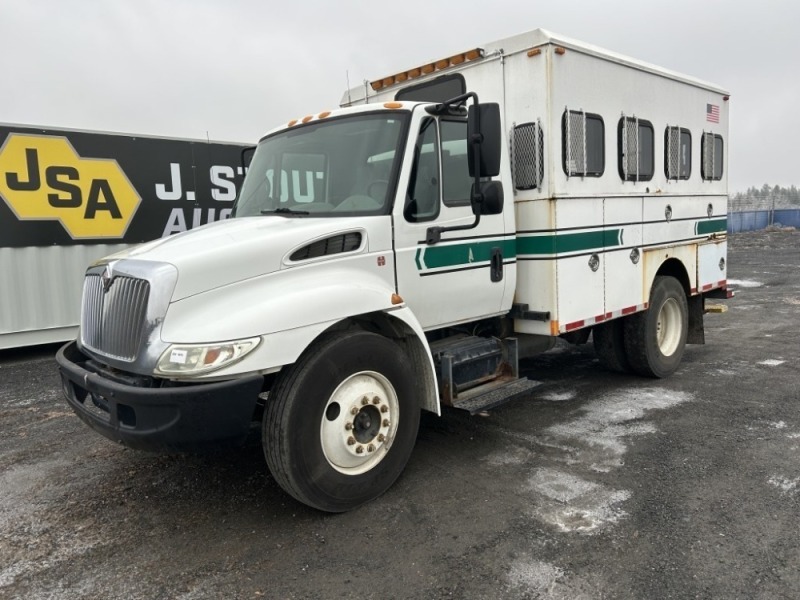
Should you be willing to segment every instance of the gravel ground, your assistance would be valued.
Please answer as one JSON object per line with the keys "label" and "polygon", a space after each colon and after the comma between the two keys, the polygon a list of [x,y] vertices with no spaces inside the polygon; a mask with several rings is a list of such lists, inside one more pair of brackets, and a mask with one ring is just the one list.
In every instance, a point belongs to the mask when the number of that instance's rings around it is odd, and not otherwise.
{"label": "gravel ground", "polygon": [[383,497],[352,513],[330,516],[304,507],[282,493],[268,474],[257,441],[240,450],[212,455],[154,455],[120,448],[89,430],[71,412],[62,398],[51,346],[0,353],[0,598],[321,598],[516,598],[568,599],[621,598],[800,598],[800,342],[800,231],[739,233],[729,238],[729,277],[737,294],[726,313],[706,316],[706,346],[688,346],[682,368],[668,380],[650,380],[606,373],[598,366],[590,346],[561,347],[523,365],[528,375],[544,382],[534,394],[501,407],[482,419],[448,411],[442,418],[424,418],[415,452],[403,476]]}

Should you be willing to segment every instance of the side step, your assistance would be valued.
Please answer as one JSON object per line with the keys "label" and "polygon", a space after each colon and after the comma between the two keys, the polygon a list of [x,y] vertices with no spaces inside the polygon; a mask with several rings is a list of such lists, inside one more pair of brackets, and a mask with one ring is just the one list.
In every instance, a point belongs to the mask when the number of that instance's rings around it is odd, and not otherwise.
{"label": "side step", "polygon": [[500,379],[484,384],[461,393],[453,404],[454,408],[467,411],[473,415],[482,411],[488,410],[529,392],[541,384],[541,382],[523,378],[510,380]]}

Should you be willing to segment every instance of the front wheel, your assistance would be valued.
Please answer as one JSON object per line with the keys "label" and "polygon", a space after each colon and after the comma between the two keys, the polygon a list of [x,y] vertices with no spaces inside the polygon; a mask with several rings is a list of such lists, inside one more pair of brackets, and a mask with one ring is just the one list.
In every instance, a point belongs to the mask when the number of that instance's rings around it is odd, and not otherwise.
{"label": "front wheel", "polygon": [[303,503],[324,511],[339,512],[350,510],[380,495],[398,478],[411,454],[419,425],[420,411],[414,397],[413,374],[407,356],[395,342],[376,334],[360,331],[334,333],[304,354],[300,360],[282,373],[268,397],[262,431],[265,456],[272,475],[285,491]]}
{"label": "front wheel", "polygon": [[645,376],[661,378],[669,376],[677,370],[684,352],[688,330],[688,304],[684,289],[675,278],[667,276],[656,276],[651,291],[648,310],[627,317],[624,324],[625,348],[630,366],[637,373]]}

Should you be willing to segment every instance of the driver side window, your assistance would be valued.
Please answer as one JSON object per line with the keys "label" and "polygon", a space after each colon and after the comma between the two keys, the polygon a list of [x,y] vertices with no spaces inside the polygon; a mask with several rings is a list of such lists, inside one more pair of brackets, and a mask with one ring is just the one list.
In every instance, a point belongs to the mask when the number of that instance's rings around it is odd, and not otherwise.
{"label": "driver side window", "polygon": [[419,222],[433,220],[438,216],[440,208],[439,163],[439,144],[437,128],[435,119],[426,119],[422,123],[415,150],[414,162],[405,201],[404,216],[409,222]]}

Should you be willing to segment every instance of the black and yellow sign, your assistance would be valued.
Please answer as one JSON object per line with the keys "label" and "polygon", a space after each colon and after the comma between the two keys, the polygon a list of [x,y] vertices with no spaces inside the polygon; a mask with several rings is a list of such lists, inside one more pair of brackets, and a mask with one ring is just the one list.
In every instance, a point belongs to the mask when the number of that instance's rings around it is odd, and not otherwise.
{"label": "black and yellow sign", "polygon": [[243,178],[241,159],[243,145],[101,133],[33,129],[26,127],[0,126],[0,247],[12,247],[102,243],[136,243],[162,237],[227,217]]}

